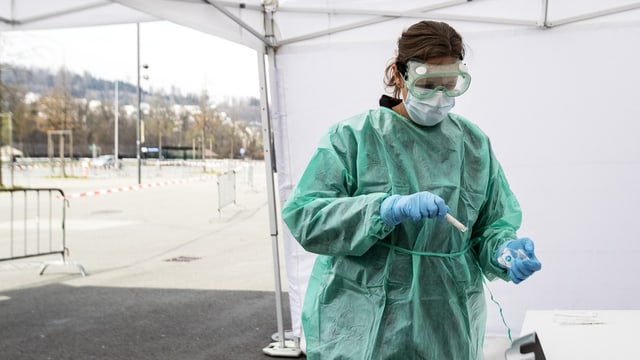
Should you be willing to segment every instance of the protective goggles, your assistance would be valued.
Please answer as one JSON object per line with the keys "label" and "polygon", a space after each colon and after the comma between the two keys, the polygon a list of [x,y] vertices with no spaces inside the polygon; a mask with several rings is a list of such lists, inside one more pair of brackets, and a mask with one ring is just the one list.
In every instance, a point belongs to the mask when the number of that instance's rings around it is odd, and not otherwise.
{"label": "protective goggles", "polygon": [[435,65],[413,60],[407,61],[407,69],[404,80],[408,90],[415,98],[422,99],[429,98],[441,90],[446,96],[453,97],[461,95],[466,92],[469,87],[471,79],[470,75],[465,64],[459,61],[451,64]]}

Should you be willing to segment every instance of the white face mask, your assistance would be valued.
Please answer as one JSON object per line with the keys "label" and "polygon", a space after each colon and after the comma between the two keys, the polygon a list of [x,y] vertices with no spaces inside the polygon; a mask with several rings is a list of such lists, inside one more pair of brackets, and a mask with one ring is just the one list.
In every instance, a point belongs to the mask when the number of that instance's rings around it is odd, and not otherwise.
{"label": "white face mask", "polygon": [[420,125],[425,126],[433,126],[439,123],[444,119],[455,104],[455,97],[446,96],[443,92],[439,91],[431,97],[422,100],[412,97],[411,93],[408,93],[404,103],[411,120]]}

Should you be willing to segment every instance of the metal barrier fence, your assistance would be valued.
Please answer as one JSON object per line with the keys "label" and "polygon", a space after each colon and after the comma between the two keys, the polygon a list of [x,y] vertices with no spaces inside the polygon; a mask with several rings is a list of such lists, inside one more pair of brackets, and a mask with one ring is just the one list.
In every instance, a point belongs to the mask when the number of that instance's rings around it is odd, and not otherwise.
{"label": "metal barrier fence", "polygon": [[62,190],[54,188],[10,188],[0,190],[0,224],[0,262],[42,256],[59,254],[62,258],[62,262],[44,262],[40,270],[41,276],[48,266],[56,264],[75,266],[82,275],[86,277],[86,272],[83,266],[68,259],[69,251],[66,245],[65,219],[68,202]]}
{"label": "metal barrier fence", "polygon": [[225,206],[236,202],[236,175],[235,171],[230,171],[225,173],[218,175],[217,186],[218,184],[218,213],[221,214],[221,209]]}

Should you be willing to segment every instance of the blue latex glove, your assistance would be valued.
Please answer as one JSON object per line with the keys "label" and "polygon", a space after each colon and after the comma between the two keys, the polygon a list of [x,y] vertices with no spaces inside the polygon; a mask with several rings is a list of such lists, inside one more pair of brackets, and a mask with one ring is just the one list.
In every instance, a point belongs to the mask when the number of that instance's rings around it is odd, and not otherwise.
{"label": "blue latex glove", "polygon": [[436,195],[426,191],[407,195],[391,195],[382,202],[380,212],[385,223],[390,226],[394,226],[408,219],[418,221],[424,218],[432,218],[436,217],[441,221],[449,211],[449,207],[445,203],[443,199]]}
{"label": "blue latex glove", "polygon": [[512,281],[517,284],[526,279],[535,272],[541,269],[541,263],[536,257],[534,251],[534,244],[532,240],[528,238],[523,238],[516,240],[510,240],[501,245],[496,254],[496,259],[499,265],[504,269],[508,269],[508,273]]}

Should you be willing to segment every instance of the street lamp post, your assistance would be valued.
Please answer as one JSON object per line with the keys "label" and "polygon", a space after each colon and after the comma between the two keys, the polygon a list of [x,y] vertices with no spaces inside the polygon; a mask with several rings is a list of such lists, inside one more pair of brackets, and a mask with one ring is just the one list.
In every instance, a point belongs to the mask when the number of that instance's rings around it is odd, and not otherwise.
{"label": "street lamp post", "polygon": [[[141,84],[141,68],[148,69],[148,64],[141,65],[140,60],[140,24],[136,22],[137,30],[137,95],[138,115],[136,127],[136,152],[138,172],[138,184],[141,185],[141,144],[143,141],[142,130],[141,126],[142,122],[141,95],[142,95]],[[148,79],[148,75],[146,73],[143,78]]]}
{"label": "street lamp post", "polygon": [[118,124],[119,126],[119,112],[118,107],[119,109],[118,97],[119,99],[118,92],[119,92],[118,87],[118,79],[115,82],[115,103],[114,108],[115,115],[114,124],[114,155],[115,167],[117,171],[119,168],[119,150],[118,152],[119,142],[118,133],[119,129]]}
{"label": "street lamp post", "polygon": [[141,153],[140,155],[141,136],[140,138],[141,133],[140,129],[141,125],[141,95],[140,72],[140,24],[136,22],[137,36],[137,98],[138,116],[136,126],[136,153],[138,173],[138,185],[142,184],[141,183]]}

